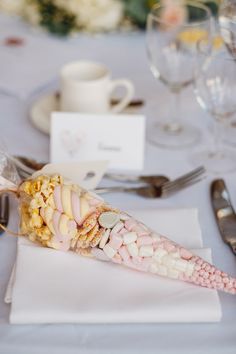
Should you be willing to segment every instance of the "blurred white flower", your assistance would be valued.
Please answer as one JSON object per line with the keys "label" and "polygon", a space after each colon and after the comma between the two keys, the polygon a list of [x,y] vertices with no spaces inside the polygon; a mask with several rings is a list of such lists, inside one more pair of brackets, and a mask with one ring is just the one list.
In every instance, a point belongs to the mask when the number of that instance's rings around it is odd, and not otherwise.
{"label": "blurred white flower", "polygon": [[11,14],[21,15],[25,4],[25,0],[0,0],[0,11],[5,12]]}
{"label": "blurred white flower", "polygon": [[26,0],[26,5],[24,8],[23,15],[28,22],[35,26],[40,24],[41,16],[38,10],[38,7],[36,3],[30,2]]}
{"label": "blurred white flower", "polygon": [[118,0],[66,0],[68,1],[60,0],[55,0],[54,3],[75,15],[76,19],[76,23],[78,27],[88,31],[94,32],[99,31],[106,31],[111,30],[117,28],[123,17],[124,6],[122,2]]}

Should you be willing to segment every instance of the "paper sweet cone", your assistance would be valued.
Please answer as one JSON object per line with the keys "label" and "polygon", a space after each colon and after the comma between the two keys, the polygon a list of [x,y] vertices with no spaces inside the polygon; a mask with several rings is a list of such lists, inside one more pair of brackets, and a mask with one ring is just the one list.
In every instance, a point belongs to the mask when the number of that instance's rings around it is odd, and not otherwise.
{"label": "paper sweet cone", "polygon": [[64,181],[61,175],[53,176],[38,176],[21,184],[18,191],[20,201],[21,233],[27,235],[30,240],[40,243],[44,246],[64,251],[72,251],[84,256],[88,256],[104,261],[110,261],[136,270],[174,279],[186,281],[202,286],[228,292],[236,295],[236,279],[223,272],[181,246],[152,230],[126,213],[113,208],[107,204],[98,196],[75,185],[68,181]]}

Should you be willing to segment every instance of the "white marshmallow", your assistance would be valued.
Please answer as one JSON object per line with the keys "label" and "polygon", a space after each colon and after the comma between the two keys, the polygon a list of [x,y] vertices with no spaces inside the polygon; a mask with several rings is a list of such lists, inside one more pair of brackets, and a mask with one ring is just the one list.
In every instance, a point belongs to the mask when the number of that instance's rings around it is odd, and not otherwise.
{"label": "white marshmallow", "polygon": [[137,239],[137,234],[134,232],[128,232],[124,234],[123,237],[123,242],[126,246],[127,245],[136,241]]}
{"label": "white marshmallow", "polygon": [[178,259],[177,261],[176,259],[175,268],[178,270],[184,272],[186,271],[188,262],[186,260]]}
{"label": "white marshmallow", "polygon": [[120,221],[121,222],[119,222],[115,225],[111,231],[112,235],[113,233],[117,233],[124,227],[124,223]]}
{"label": "white marshmallow", "polygon": [[161,258],[161,263],[165,265],[169,268],[175,267],[174,266],[176,262],[176,260],[169,255],[168,254],[166,255],[165,256]]}
{"label": "white marshmallow", "polygon": [[167,267],[163,265],[158,265],[157,274],[164,276],[167,276]]}
{"label": "white marshmallow", "polygon": [[110,234],[110,229],[107,229],[103,234],[100,241],[99,245],[100,246],[98,247],[103,249],[107,242]]}
{"label": "white marshmallow", "polygon": [[113,258],[117,251],[112,248],[109,244],[106,244],[103,249],[104,253],[110,258]]}
{"label": "white marshmallow", "polygon": [[152,233],[151,236],[155,244],[155,242],[160,242],[161,240],[159,235],[155,233]]}
{"label": "white marshmallow", "polygon": [[161,249],[157,249],[154,253],[154,258],[158,263],[162,263],[162,259],[164,256],[168,254],[166,250],[159,248]]}
{"label": "white marshmallow", "polygon": [[172,257],[176,258],[180,258],[180,254],[177,250],[176,252],[171,252]]}
{"label": "white marshmallow", "polygon": [[149,267],[149,272],[154,273],[154,274],[157,273],[158,269],[158,265],[156,263],[152,263]]}
{"label": "white marshmallow", "polygon": [[139,252],[139,256],[144,257],[149,257],[153,256],[153,249],[152,245],[144,245],[140,247]]}
{"label": "white marshmallow", "polygon": [[132,257],[137,257],[139,252],[137,245],[134,241],[133,243],[128,244],[127,247],[127,248],[129,252]]}
{"label": "white marshmallow", "polygon": [[189,263],[189,261],[187,265],[186,274],[187,276],[191,276],[193,274],[195,266],[193,263]]}
{"label": "white marshmallow", "polygon": [[111,259],[103,252],[104,251],[100,249],[95,247],[96,248],[92,248],[91,251],[91,252],[94,257],[103,261],[108,261]]}
{"label": "white marshmallow", "polygon": [[107,211],[109,212],[104,212],[100,215],[98,220],[100,225],[105,228],[111,228],[115,226],[119,221],[120,219],[119,214],[116,213],[111,211]]}
{"label": "white marshmallow", "polygon": [[125,221],[130,219],[130,216],[126,214],[122,213],[118,216],[120,216],[120,220]]}
{"label": "white marshmallow", "polygon": [[173,279],[178,279],[179,275],[179,272],[176,270],[172,269],[168,269],[167,275],[169,275],[167,276]]}

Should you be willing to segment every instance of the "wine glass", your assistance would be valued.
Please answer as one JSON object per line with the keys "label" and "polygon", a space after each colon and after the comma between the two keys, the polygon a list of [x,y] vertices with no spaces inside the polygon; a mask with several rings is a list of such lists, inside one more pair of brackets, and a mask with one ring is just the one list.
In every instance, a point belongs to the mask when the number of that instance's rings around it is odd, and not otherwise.
{"label": "wine glass", "polygon": [[198,43],[198,49],[195,72],[194,90],[196,95],[197,100],[202,108],[209,113],[214,120],[214,128],[213,132],[214,142],[212,148],[204,151],[198,152],[191,157],[191,161],[196,165],[203,164],[210,172],[219,173],[229,172],[236,169],[236,155],[222,146],[222,136],[224,132],[224,127],[230,123],[236,111],[236,63],[223,43],[219,48],[210,44],[203,40]]}
{"label": "wine glass", "polygon": [[[236,0],[223,0],[219,10],[219,26],[222,37],[225,43],[227,48],[236,61]],[[225,142],[231,145],[236,146],[236,116],[230,125],[226,127],[225,132]]]}
{"label": "wine glass", "polygon": [[185,6],[181,5],[170,5],[168,2],[164,5],[158,4],[154,5],[149,14],[147,20],[147,41],[147,52],[151,70],[155,78],[159,79],[162,83],[168,87],[173,97],[173,104],[167,105],[172,107],[171,114],[165,123],[155,122],[151,128],[149,135],[149,140],[154,144],[170,148],[179,148],[191,145],[197,141],[200,137],[200,131],[183,121],[179,110],[180,102],[180,92],[186,87],[193,83],[193,70],[195,58],[196,46],[197,42],[202,38],[208,37],[211,32],[211,13],[209,9],[201,4],[189,1]]}
{"label": "wine glass", "polygon": [[222,3],[219,10],[219,25],[221,34],[224,41],[228,49],[232,55],[236,58],[236,1],[234,0],[226,0],[222,2]]}

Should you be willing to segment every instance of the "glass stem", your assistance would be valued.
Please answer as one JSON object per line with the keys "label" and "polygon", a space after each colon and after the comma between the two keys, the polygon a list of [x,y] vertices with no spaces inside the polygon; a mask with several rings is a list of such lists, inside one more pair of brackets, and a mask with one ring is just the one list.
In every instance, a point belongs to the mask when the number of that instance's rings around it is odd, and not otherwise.
{"label": "glass stem", "polygon": [[181,100],[180,94],[180,90],[172,90],[172,103],[171,107],[170,118],[169,122],[165,125],[166,130],[171,133],[176,134],[177,134],[181,131],[182,127],[181,123],[180,122],[180,112],[181,104],[180,100]]}
{"label": "glass stem", "polygon": [[221,154],[222,136],[222,132],[224,128],[216,119],[214,122],[213,139],[213,141],[212,154],[216,156],[222,155]]}

